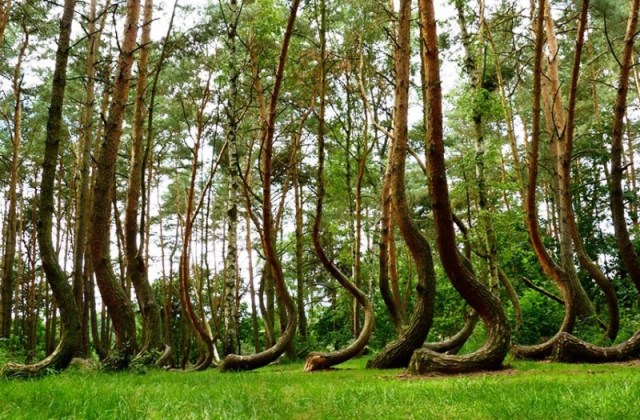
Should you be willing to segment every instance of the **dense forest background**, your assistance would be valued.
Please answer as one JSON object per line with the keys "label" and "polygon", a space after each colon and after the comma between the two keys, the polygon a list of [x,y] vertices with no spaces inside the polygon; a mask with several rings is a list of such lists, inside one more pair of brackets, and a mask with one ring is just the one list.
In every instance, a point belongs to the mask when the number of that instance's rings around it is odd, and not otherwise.
{"label": "dense forest background", "polygon": [[370,367],[408,367],[414,372],[490,369],[500,366],[507,351],[518,357],[586,361],[623,360],[640,356],[638,294],[640,279],[639,205],[637,176],[640,84],[634,49],[639,1],[592,0],[382,1],[281,0],[199,2],[2,0],[0,6],[0,171],[2,238],[0,313],[0,362],[9,361],[4,374],[36,374],[47,368],[63,369],[73,357],[94,358],[117,370],[137,363],[195,369],[218,365],[224,370],[252,369],[282,358],[307,358],[306,370],[325,369],[368,351],[375,353]]}

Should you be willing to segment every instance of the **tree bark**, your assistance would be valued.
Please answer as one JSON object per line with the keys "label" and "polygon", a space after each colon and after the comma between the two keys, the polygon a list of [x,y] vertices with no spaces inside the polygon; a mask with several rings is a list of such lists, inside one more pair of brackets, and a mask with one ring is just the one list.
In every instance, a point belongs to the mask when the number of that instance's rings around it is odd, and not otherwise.
{"label": "tree bark", "polygon": [[238,9],[237,0],[231,0],[229,4],[230,15],[226,23],[227,35],[226,44],[229,50],[229,91],[225,108],[227,120],[227,126],[229,190],[227,209],[227,248],[224,278],[225,282],[224,293],[225,298],[224,313],[224,333],[223,348],[225,355],[238,351],[238,333],[235,321],[236,312],[234,302],[234,297],[237,292],[237,269],[238,255],[237,248],[238,202],[239,159],[237,143],[238,120],[237,109],[239,71],[237,53],[237,24],[240,12]]}
{"label": "tree bark", "polygon": [[624,48],[621,60],[620,72],[616,100],[614,106],[613,126],[611,136],[611,171],[609,180],[610,194],[610,204],[616,241],[622,261],[631,279],[638,290],[640,290],[640,261],[629,236],[624,214],[624,202],[622,184],[623,173],[625,169],[622,164],[624,120],[630,72],[632,65],[633,46],[638,17],[638,0],[633,0],[631,4],[630,13],[624,40]]}
{"label": "tree bark", "polygon": [[[142,185],[145,175],[143,171],[143,152],[145,109],[145,99],[147,91],[148,70],[151,41],[151,26],[153,19],[153,0],[145,0],[144,7],[140,52],[138,64],[138,76],[135,95],[133,128],[131,148],[131,165],[125,215],[125,241],[127,268],[127,275],[134,288],[142,317],[142,334],[141,347],[137,358],[141,357],[150,352],[158,352],[163,348],[162,337],[162,326],[159,307],[151,288],[148,278],[147,268],[142,251],[142,243],[138,247],[138,212]],[[142,224],[141,229],[146,228]]]}
{"label": "tree bark", "polygon": [[[624,39],[624,46],[622,58],[620,62],[620,73],[613,118],[611,157],[610,194],[611,203],[615,234],[620,254],[627,270],[638,291],[640,292],[640,284],[635,282],[634,276],[638,275],[628,263],[640,265],[632,245],[629,240],[624,213],[621,184],[622,172],[621,163],[623,128],[627,97],[630,70],[632,66],[633,45],[636,31],[640,6],[640,0],[632,0],[630,7],[630,12]],[[563,362],[596,363],[622,361],[640,357],[640,332],[636,332],[631,338],[615,346],[609,347],[601,347],[589,344],[569,334],[561,334],[555,345],[553,355],[555,359]],[[630,247],[625,250],[624,245]]]}
{"label": "tree bark", "polygon": [[124,33],[114,82],[112,99],[109,108],[101,150],[97,165],[91,223],[90,245],[92,262],[98,286],[112,322],[116,335],[116,345],[119,354],[109,363],[116,369],[126,367],[137,350],[135,317],[132,305],[126,292],[115,276],[109,255],[112,200],[115,193],[115,166],[122,133],[125,110],[128,100],[131,72],[136,44],[140,6],[140,0],[128,0]]}
{"label": "tree bark", "polygon": [[[325,192],[324,176],[325,144],[326,72],[327,55],[326,50],[326,16],[325,1],[321,0],[320,7],[320,43],[321,49],[320,62],[320,101],[318,119],[318,169],[316,189],[317,193],[316,204],[316,217],[314,223],[312,237],[315,251],[323,266],[356,301],[364,310],[365,321],[361,328],[356,328],[357,336],[353,343],[346,347],[337,351],[326,353],[314,352],[310,354],[306,360],[304,368],[306,372],[329,369],[333,366],[344,362],[360,354],[366,346],[373,331],[375,321],[373,307],[366,294],[361,291],[357,284],[359,273],[359,256],[354,255],[355,259],[354,264],[354,282],[351,282],[348,278],[328,257],[321,242],[321,227],[323,204]],[[358,311],[354,311],[354,325],[359,327]],[[354,234],[357,242],[360,237],[357,230]],[[359,251],[359,246],[356,242],[354,250]],[[356,213],[356,220],[361,217]],[[358,203],[355,210],[359,212]]]}
{"label": "tree bark", "polygon": [[[532,97],[533,101],[532,131],[531,135],[528,183],[526,207],[526,223],[530,238],[537,258],[545,274],[553,279],[562,292],[565,304],[565,316],[558,332],[572,331],[577,317],[575,301],[575,289],[567,286],[567,275],[564,269],[557,265],[550,256],[542,240],[539,230],[536,202],[536,193],[538,169],[538,153],[540,138],[540,108],[542,88],[542,54],[544,42],[544,11],[547,0],[539,0],[538,13],[536,21],[535,35],[536,35]],[[512,350],[513,357],[537,359],[547,357],[551,352],[557,335],[544,343],[532,346],[523,346],[513,345]]]}
{"label": "tree bark", "polygon": [[[389,154],[388,170],[390,195],[394,218],[416,265],[418,277],[417,294],[417,303],[409,326],[394,342],[386,346],[377,357],[370,362],[368,366],[376,368],[389,368],[406,367],[414,351],[423,345],[431,327],[434,313],[435,291],[435,275],[431,250],[428,242],[415,224],[411,217],[405,190],[405,167],[408,148],[408,110],[409,80],[411,0],[403,0],[400,4],[396,41],[397,49],[394,53],[394,62],[396,79],[395,88],[393,139]],[[383,187],[383,200],[387,200]]]}
{"label": "tree bark", "polygon": [[[443,267],[453,286],[479,315],[485,324],[487,332],[487,340],[480,349],[464,356],[443,355],[424,349],[415,351],[409,365],[409,371],[417,375],[435,371],[444,372],[463,372],[499,369],[510,346],[510,331],[508,321],[500,303],[490,290],[477,281],[470,269],[465,266],[460,258],[456,244],[449,198],[445,166],[442,118],[442,102],[435,14],[432,0],[420,0],[421,41],[425,43],[423,56],[424,64],[424,80],[427,85],[428,126],[426,127],[427,137],[426,147],[429,164],[429,175],[430,194],[436,230],[436,242]],[[406,108],[397,111],[407,113]]]}
{"label": "tree bark", "polygon": [[296,143],[297,151],[293,169],[293,181],[295,208],[295,256],[296,278],[296,300],[298,316],[298,327],[299,333],[303,341],[306,341],[308,337],[307,326],[307,319],[305,309],[306,284],[303,269],[303,190],[299,178],[299,172],[301,161],[299,157],[300,153],[301,142],[299,139]]}
{"label": "tree bark", "polygon": [[4,33],[8,23],[12,4],[12,0],[5,0],[0,6],[0,47],[2,47],[4,38]]}
{"label": "tree bark", "polygon": [[13,120],[13,135],[11,140],[12,148],[8,201],[8,209],[5,239],[2,262],[2,272],[0,298],[0,338],[11,338],[12,314],[15,280],[15,261],[17,234],[18,229],[17,210],[18,199],[17,194],[18,179],[21,163],[20,149],[22,137],[22,64],[29,41],[29,32],[23,24],[24,35],[13,74],[12,87],[15,98]]}
{"label": "tree bark", "polygon": [[61,370],[67,367],[76,351],[80,340],[80,321],[72,290],[68,284],[64,273],[59,265],[52,241],[52,218],[54,206],[54,184],[59,147],[62,139],[62,114],[66,82],[66,73],[70,47],[70,37],[76,0],[65,0],[61,22],[52,85],[52,90],[46,132],[42,179],[40,191],[39,216],[37,231],[41,259],[44,272],[61,312],[62,329],[59,344],[52,354],[35,365],[21,365],[9,364],[2,371],[2,376],[36,376],[50,369]]}
{"label": "tree bark", "polygon": [[619,310],[616,292],[612,283],[604,274],[587,253],[580,235],[578,231],[574,209],[570,182],[575,120],[575,114],[581,57],[584,44],[584,35],[588,21],[589,0],[583,0],[575,48],[569,97],[566,126],[563,131],[564,139],[564,147],[560,164],[564,175],[561,179],[562,184],[561,195],[566,210],[567,226],[573,242],[574,249],[582,266],[605,294],[609,315],[609,321],[605,334],[610,340],[614,340],[617,335],[619,327]]}
{"label": "tree bark", "polygon": [[291,38],[293,31],[300,0],[294,0],[292,4],[275,75],[267,119],[262,121],[262,141],[261,166],[263,178],[263,191],[262,224],[263,228],[262,243],[268,265],[273,273],[276,292],[281,300],[287,314],[287,325],[282,335],[276,344],[263,352],[245,356],[232,354],[226,356],[220,367],[222,371],[252,370],[266,365],[277,359],[287,348],[293,340],[297,325],[297,319],[294,302],[287,289],[280,260],[276,248],[274,227],[271,198],[273,147],[277,104]]}

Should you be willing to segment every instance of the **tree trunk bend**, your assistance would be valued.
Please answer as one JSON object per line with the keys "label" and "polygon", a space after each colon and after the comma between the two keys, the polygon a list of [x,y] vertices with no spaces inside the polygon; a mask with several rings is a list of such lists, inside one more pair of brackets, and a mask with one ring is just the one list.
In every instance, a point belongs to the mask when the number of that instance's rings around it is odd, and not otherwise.
{"label": "tree trunk bend", "polygon": [[454,287],[478,314],[485,324],[488,337],[482,347],[472,353],[463,356],[445,355],[426,349],[416,350],[409,364],[409,372],[416,374],[435,372],[450,373],[500,369],[510,346],[510,331],[508,321],[500,302],[487,288],[476,280],[474,274],[465,267],[460,257],[456,244],[445,169],[442,117],[442,102],[435,14],[432,0],[420,0],[421,41],[425,44],[423,57],[425,61],[424,70],[424,81],[427,85],[428,120],[426,146],[429,168],[430,194],[436,228],[436,242],[444,269]]}
{"label": "tree trunk bend", "polygon": [[[408,114],[410,43],[410,28],[411,0],[405,0],[401,3],[400,14],[398,18],[397,49],[394,53],[396,72],[396,87],[394,109],[394,137],[390,148],[388,165],[390,189],[390,198],[396,222],[415,263],[418,276],[417,295],[417,303],[409,326],[396,340],[385,347],[367,366],[374,368],[390,368],[407,367],[414,351],[422,346],[428,335],[433,321],[435,296],[435,275],[430,245],[411,218],[405,188],[405,167],[408,150]],[[383,190],[383,207],[387,199]]]}

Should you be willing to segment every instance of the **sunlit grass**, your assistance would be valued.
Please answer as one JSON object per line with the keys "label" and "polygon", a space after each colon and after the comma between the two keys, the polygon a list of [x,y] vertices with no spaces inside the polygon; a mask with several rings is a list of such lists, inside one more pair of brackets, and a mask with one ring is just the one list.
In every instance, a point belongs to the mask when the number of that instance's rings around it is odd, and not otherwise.
{"label": "sunlit grass", "polygon": [[572,365],[521,362],[511,363],[512,369],[493,374],[478,374],[469,376],[409,378],[400,370],[381,371],[364,369],[365,360],[360,359],[347,363],[337,370],[327,372],[303,373],[301,364],[271,366],[254,372],[223,374],[213,370],[197,373],[153,371],[143,374],[70,371],[36,380],[0,381],[0,417],[37,419],[74,417],[79,418],[290,418],[357,419],[422,418],[640,418],[640,365]]}

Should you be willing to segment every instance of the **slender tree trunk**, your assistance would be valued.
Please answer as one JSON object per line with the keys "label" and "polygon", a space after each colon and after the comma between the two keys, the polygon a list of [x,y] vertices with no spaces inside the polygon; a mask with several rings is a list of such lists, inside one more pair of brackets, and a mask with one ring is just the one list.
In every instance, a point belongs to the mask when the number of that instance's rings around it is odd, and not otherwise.
{"label": "slender tree trunk", "polygon": [[[303,341],[307,341],[307,319],[305,309],[306,284],[303,269],[303,190],[299,180],[300,155],[299,149],[296,154],[296,160],[293,165],[293,180],[295,208],[295,222],[296,226],[295,235],[295,256],[296,278],[296,300],[298,316],[298,325],[299,333]],[[301,141],[299,139],[296,144],[298,149],[300,148]]]}
{"label": "slender tree trunk", "polygon": [[[182,248],[179,267],[179,274],[183,307],[190,320],[191,325],[198,335],[200,345],[204,344],[205,348],[201,350],[205,352],[195,366],[195,370],[203,370],[209,367],[213,360],[213,354],[214,342],[207,323],[196,314],[190,295],[191,262],[190,258],[191,240],[193,228],[200,205],[195,203],[195,196],[197,172],[199,164],[199,156],[204,130],[204,113],[210,97],[210,86],[212,73],[209,73],[197,114],[197,131],[192,152],[193,157],[188,195],[186,202],[186,206]],[[214,172],[218,168],[219,158],[210,175],[211,178]],[[227,142],[221,151],[220,156],[226,152]],[[202,200],[206,191],[200,196]]]}
{"label": "slender tree trunk", "polygon": [[57,261],[52,242],[52,218],[54,206],[54,184],[59,147],[62,135],[62,114],[66,82],[66,74],[70,45],[70,38],[75,4],[75,0],[65,0],[61,22],[52,85],[51,99],[47,123],[42,179],[40,191],[39,216],[37,231],[42,266],[49,284],[61,311],[62,330],[59,345],[51,355],[35,365],[24,366],[8,364],[1,373],[6,376],[32,376],[37,375],[48,369],[60,370],[67,367],[76,351],[80,340],[80,321],[72,290],[67,282],[66,277]]}
{"label": "slender tree trunk", "polygon": [[408,121],[410,42],[410,28],[411,0],[401,0],[396,39],[397,48],[394,52],[394,63],[396,80],[395,87],[393,134],[394,138],[389,152],[388,169],[390,199],[393,207],[391,212],[415,263],[418,275],[417,302],[409,327],[394,342],[386,346],[377,357],[370,362],[369,367],[380,368],[388,368],[407,367],[413,352],[424,344],[431,327],[434,313],[435,291],[435,275],[430,245],[411,218],[405,188],[405,167],[408,148]]}
{"label": "slender tree trunk", "polygon": [[[328,257],[322,245],[320,232],[322,216],[322,210],[325,191],[324,181],[325,141],[324,133],[325,127],[326,83],[326,14],[325,1],[321,0],[320,7],[320,46],[321,50],[320,61],[320,100],[318,118],[318,162],[316,216],[313,228],[313,243],[317,256],[324,267],[356,301],[358,305],[364,307],[365,321],[361,330],[359,326],[358,311],[354,311],[354,328],[357,333],[356,340],[344,349],[328,353],[315,352],[310,354],[306,360],[304,370],[308,372],[312,371],[328,369],[358,355],[366,346],[373,330],[374,324],[374,312],[371,303],[366,295],[359,289],[358,285],[349,280]],[[359,276],[359,256],[357,256],[354,264],[354,275]],[[359,242],[360,236],[356,226],[355,240]],[[359,244],[355,243],[355,248],[359,253]],[[356,212],[359,211],[359,204],[356,204]],[[358,277],[354,277],[354,281],[358,281]],[[361,224],[356,220],[356,225]],[[355,217],[359,219],[359,214]]]}
{"label": "slender tree trunk", "polygon": [[[85,284],[85,261],[87,241],[89,214],[91,153],[94,141],[94,120],[96,64],[101,34],[103,29],[105,20],[101,20],[101,27],[97,30],[97,0],[92,0],[90,4],[90,13],[88,23],[88,49],[85,73],[86,81],[84,107],[82,115],[79,145],[80,152],[79,173],[80,182],[78,183],[76,224],[74,248],[73,275],[73,290],[77,308],[84,308]],[[78,352],[78,356],[85,357],[89,356],[88,328],[88,318],[84,309],[81,321],[82,331],[82,338]]]}
{"label": "slender tree trunk", "polygon": [[[553,279],[562,292],[565,305],[565,316],[558,332],[572,331],[577,317],[575,289],[568,284],[568,276],[564,269],[555,263],[549,254],[540,236],[536,200],[536,193],[538,174],[538,166],[540,134],[541,130],[540,123],[540,107],[542,91],[542,72],[544,23],[546,0],[539,0],[538,13],[535,23],[535,33],[536,37],[534,67],[532,132],[530,146],[529,170],[526,209],[526,223],[530,238],[537,258],[545,274]],[[513,346],[512,351],[515,357],[526,358],[544,358],[550,354],[555,341],[559,335],[556,334],[553,338],[541,344],[533,346]],[[552,214],[556,210],[551,210]]]}
{"label": "slender tree trunk", "polygon": [[12,4],[12,0],[6,0],[0,4],[0,47],[2,47],[4,38],[4,33],[8,23]]}
{"label": "slender tree trunk", "polygon": [[581,265],[602,290],[607,301],[609,316],[609,321],[606,332],[607,337],[612,341],[616,338],[619,327],[619,311],[616,292],[611,281],[607,278],[599,267],[594,262],[587,253],[578,230],[574,211],[570,180],[575,120],[575,114],[581,57],[584,44],[584,35],[588,21],[589,0],[583,0],[575,49],[567,115],[567,125],[563,132],[564,142],[564,148],[562,152],[560,164],[563,172],[561,193],[566,211],[567,227],[573,242],[574,249]]}
{"label": "slender tree trunk", "polygon": [[256,302],[255,297],[254,269],[253,260],[253,251],[251,235],[251,228],[249,212],[248,210],[245,217],[246,231],[247,265],[248,263],[249,289],[251,306],[252,330],[252,335],[255,353],[259,352],[261,348],[260,344]]}
{"label": "slender tree trunk", "polygon": [[115,166],[122,133],[125,110],[128,100],[128,95],[139,21],[140,0],[128,0],[126,18],[119,59],[116,71],[111,102],[105,127],[105,131],[97,166],[93,198],[93,208],[91,220],[91,233],[89,239],[94,272],[104,303],[108,309],[116,335],[117,349],[120,355],[112,361],[115,368],[126,367],[137,350],[135,317],[132,305],[126,292],[115,276],[109,252],[112,214],[112,201],[115,196]]}
{"label": "slender tree trunk", "polygon": [[229,192],[227,208],[227,251],[225,264],[226,268],[224,275],[225,282],[224,329],[223,351],[225,355],[237,352],[239,342],[236,322],[235,322],[237,311],[235,311],[234,298],[238,291],[237,284],[239,279],[237,275],[238,249],[237,229],[238,223],[238,208],[239,170],[240,166],[237,142],[238,128],[238,83],[240,72],[238,67],[237,46],[237,25],[239,14],[237,0],[231,0],[229,4],[230,8],[230,15],[227,22],[227,37],[226,41],[229,52],[229,92],[225,107],[227,120],[227,126],[229,186]]}
{"label": "slender tree trunk", "polygon": [[[572,124],[567,119],[560,90],[558,56],[559,52],[556,39],[554,23],[551,14],[549,0],[546,1],[544,18],[548,48],[547,62],[548,68],[547,89],[543,89],[543,94],[546,98],[545,115],[547,130],[551,139],[552,157],[552,166],[557,176],[553,177],[555,197],[558,206],[557,210],[559,233],[560,257],[561,265],[565,273],[566,288],[574,295],[573,302],[577,316],[584,318],[594,315],[593,305],[579,281],[573,261],[573,246],[570,228],[571,203],[570,198],[570,159],[565,159],[567,138],[566,137],[567,123]],[[578,68],[580,55],[576,53]]]}
{"label": "slender tree trunk", "polygon": [[145,99],[147,91],[148,70],[151,41],[151,26],[153,19],[153,0],[145,0],[140,53],[138,64],[138,76],[135,96],[133,128],[131,148],[131,165],[125,215],[125,242],[127,269],[127,275],[134,288],[142,316],[142,339],[139,357],[147,352],[158,351],[162,348],[162,326],[159,307],[149,283],[147,269],[142,251],[143,245],[138,246],[138,210],[140,202],[141,186],[146,175],[143,171],[143,151],[145,108]]}
{"label": "slender tree trunk", "polygon": [[11,140],[12,148],[8,201],[8,211],[4,250],[2,261],[2,272],[0,296],[0,338],[10,338],[12,321],[13,291],[15,284],[15,262],[18,225],[17,214],[17,189],[19,173],[21,163],[20,150],[22,135],[22,64],[29,41],[29,33],[25,27],[23,41],[20,48],[17,61],[14,67],[12,86],[15,99],[14,105],[13,124],[14,132]]}
{"label": "slender tree trunk", "polygon": [[624,125],[624,117],[626,110],[626,104],[630,72],[632,65],[633,46],[638,17],[638,0],[632,0],[630,14],[624,41],[624,48],[621,60],[620,73],[614,110],[613,124],[611,138],[611,172],[609,180],[611,210],[616,241],[622,261],[634,284],[640,291],[640,261],[630,238],[624,215],[624,202],[622,184],[623,173],[625,169],[622,164]]}
{"label": "slender tree trunk", "polygon": [[[472,115],[475,137],[475,158],[476,182],[478,197],[478,216],[481,231],[480,235],[489,269],[490,280],[489,284],[494,294],[498,296],[499,270],[497,259],[497,250],[495,234],[487,196],[485,169],[485,157],[486,149],[483,120],[484,116],[483,105],[483,98],[485,94],[484,83],[484,76],[485,72],[484,65],[476,62],[472,45],[473,41],[467,29],[467,24],[462,1],[455,1],[465,52],[465,69],[467,74],[474,86],[476,96],[472,111]],[[482,35],[484,16],[484,1],[480,5],[479,43],[480,53],[484,52],[484,40]]]}
{"label": "slender tree trunk", "polygon": [[262,222],[263,230],[262,243],[266,258],[266,263],[272,271],[274,278],[275,289],[283,304],[287,313],[287,325],[283,334],[274,346],[262,352],[248,356],[244,356],[232,354],[226,356],[221,365],[222,371],[239,370],[252,370],[270,363],[278,358],[293,341],[297,325],[295,306],[286,286],[280,260],[277,254],[275,241],[276,237],[272,209],[271,197],[273,146],[277,105],[290,42],[295,22],[300,0],[294,0],[291,9],[285,32],[277,68],[274,79],[274,84],[268,111],[268,118],[262,121],[262,144],[261,165],[263,180],[263,191]]}

